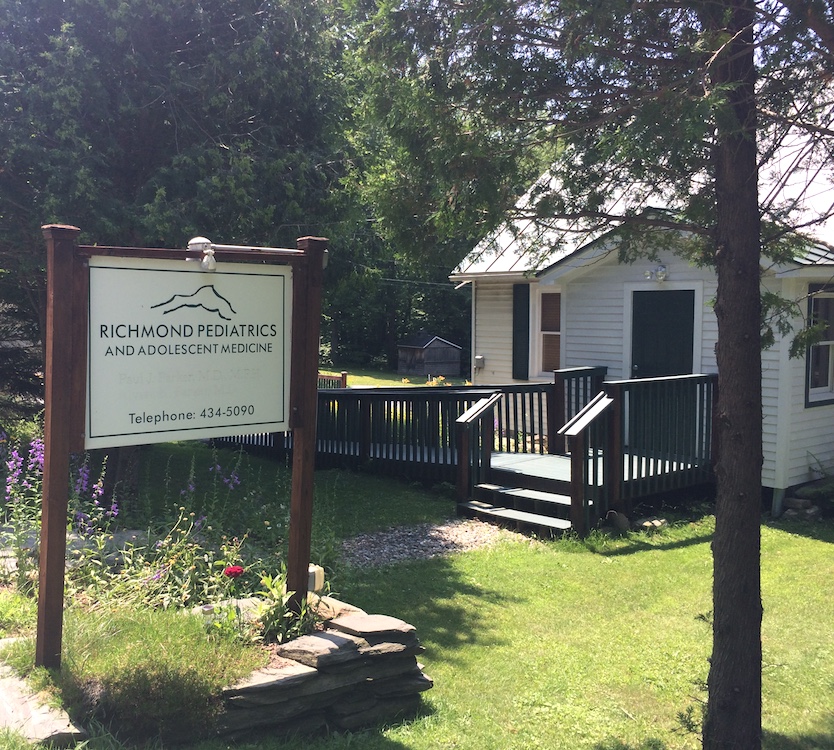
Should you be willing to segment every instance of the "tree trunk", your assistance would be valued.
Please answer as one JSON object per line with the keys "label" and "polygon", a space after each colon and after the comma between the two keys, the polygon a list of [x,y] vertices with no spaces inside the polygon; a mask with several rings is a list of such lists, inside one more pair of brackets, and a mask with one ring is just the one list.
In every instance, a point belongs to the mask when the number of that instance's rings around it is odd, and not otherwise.
{"label": "tree trunk", "polygon": [[754,4],[749,0],[735,0],[713,11],[713,28],[727,28],[733,41],[728,43],[712,69],[712,84],[729,86],[728,101],[719,116],[714,155],[717,214],[716,221],[716,263],[718,287],[715,311],[718,322],[718,440],[716,528],[713,544],[714,575],[713,592],[713,649],[708,680],[708,703],[703,730],[704,750],[756,750],[761,748],[761,640],[760,531],[762,446],[761,354],[760,339],[760,214],[758,209],[754,48],[753,39]]}

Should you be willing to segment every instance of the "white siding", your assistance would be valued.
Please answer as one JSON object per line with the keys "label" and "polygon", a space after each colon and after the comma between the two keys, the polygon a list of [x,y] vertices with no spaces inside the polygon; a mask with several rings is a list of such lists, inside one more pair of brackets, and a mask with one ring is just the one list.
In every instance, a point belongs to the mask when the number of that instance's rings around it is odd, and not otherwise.
{"label": "white siding", "polygon": [[[695,268],[675,256],[662,256],[659,261],[639,261],[631,265],[619,264],[614,253],[603,261],[593,266],[579,277],[563,280],[563,293],[566,299],[565,342],[565,367],[587,366],[608,366],[608,379],[629,378],[630,350],[631,292],[635,290],[695,289],[697,302],[700,306],[701,318],[696,324],[696,334],[693,368],[694,372],[714,373],[716,369],[714,349],[717,332],[715,317],[710,303],[715,293],[715,282],[708,271]],[[644,278],[644,271],[657,267],[659,262],[667,266],[668,280],[662,283]]]}
{"label": "white siding", "polygon": [[[631,292],[638,289],[696,288],[696,304],[700,305],[701,316],[696,328],[694,372],[716,373],[715,346],[717,339],[717,322],[711,306],[716,290],[714,275],[710,270],[691,267],[684,260],[668,255],[657,261],[639,261],[631,265],[619,264],[613,255],[561,278],[559,287],[563,296],[562,340],[563,367],[588,366],[607,366],[609,380],[629,377],[630,357]],[[790,335],[762,353],[763,437],[763,482],[765,486],[783,489],[812,479],[811,469],[819,465],[834,472],[834,404],[805,408],[805,358],[788,358]],[[473,285],[473,353],[485,356],[485,368],[473,371],[475,384],[512,383],[512,281],[477,280]],[[787,297],[799,299],[808,292],[807,282],[790,281],[771,281],[770,286]],[[644,272],[657,266],[659,261],[668,267],[668,281],[661,283],[644,279]],[[531,325],[531,342],[536,342],[535,325]],[[795,321],[795,328],[802,325],[802,319]]]}
{"label": "white siding", "polygon": [[804,382],[798,378],[794,380],[802,385],[794,393],[794,403],[800,407],[801,411],[794,415],[793,429],[790,436],[787,473],[785,483],[785,487],[814,479],[812,470],[821,467],[830,473],[834,468],[834,406],[830,405],[804,408]]}
{"label": "white siding", "polygon": [[762,397],[763,415],[762,434],[763,462],[762,479],[765,486],[772,487],[778,486],[777,478],[784,470],[777,466],[777,457],[780,452],[778,423],[783,421],[783,426],[786,430],[789,424],[784,424],[786,419],[790,419],[791,415],[789,411],[780,414],[780,379],[782,342],[778,341],[774,346],[762,352]]}
{"label": "white siding", "polygon": [[473,355],[483,355],[485,362],[485,368],[473,370],[473,384],[478,385],[508,383],[512,382],[512,337],[513,299],[512,282],[488,282],[479,280],[473,283]]}
{"label": "white siding", "polygon": [[[791,333],[772,351],[762,354],[768,365],[779,355],[781,363],[779,383],[772,383],[777,371],[775,367],[763,365],[763,383],[765,415],[765,437],[763,444],[765,455],[765,485],[783,489],[813,479],[812,469],[821,467],[829,471],[834,470],[834,405],[805,407],[806,358],[802,357],[790,359],[788,353],[791,337]],[[801,299],[808,293],[808,283],[788,279],[780,291],[786,298]],[[794,329],[803,324],[799,317],[794,323]],[[771,466],[773,473],[773,484],[768,483]],[[780,397],[778,403],[773,402],[776,394]],[[778,412],[775,418],[771,413],[775,408]]]}

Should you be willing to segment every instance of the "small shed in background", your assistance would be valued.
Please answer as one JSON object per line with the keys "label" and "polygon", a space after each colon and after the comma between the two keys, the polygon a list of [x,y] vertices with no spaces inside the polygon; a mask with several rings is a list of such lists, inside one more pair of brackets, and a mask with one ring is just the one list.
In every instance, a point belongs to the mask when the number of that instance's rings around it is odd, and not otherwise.
{"label": "small shed in background", "polygon": [[407,375],[435,376],[439,375],[455,377],[460,377],[461,357],[462,347],[440,337],[421,331],[398,344],[398,374]]}

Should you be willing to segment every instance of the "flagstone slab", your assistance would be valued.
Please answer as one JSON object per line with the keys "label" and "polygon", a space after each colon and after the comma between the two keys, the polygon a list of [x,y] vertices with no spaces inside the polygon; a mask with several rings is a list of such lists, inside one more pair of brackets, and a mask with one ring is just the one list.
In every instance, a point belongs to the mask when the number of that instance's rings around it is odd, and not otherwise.
{"label": "flagstone slab", "polygon": [[87,738],[86,732],[72,723],[64,711],[47,705],[19,678],[7,666],[0,666],[0,727],[6,728],[23,736],[30,743],[43,745],[50,744],[54,747],[71,747]]}

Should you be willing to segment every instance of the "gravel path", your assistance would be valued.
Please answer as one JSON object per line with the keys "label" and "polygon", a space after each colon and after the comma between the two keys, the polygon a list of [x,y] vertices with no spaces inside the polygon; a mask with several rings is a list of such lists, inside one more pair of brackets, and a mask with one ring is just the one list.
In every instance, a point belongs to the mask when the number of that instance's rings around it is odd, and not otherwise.
{"label": "gravel path", "polygon": [[424,524],[391,528],[383,531],[358,535],[342,542],[342,559],[348,564],[358,567],[379,567],[407,559],[426,559],[445,554],[475,549],[493,544],[499,540],[525,538],[518,533],[474,519],[458,519],[440,525]]}

